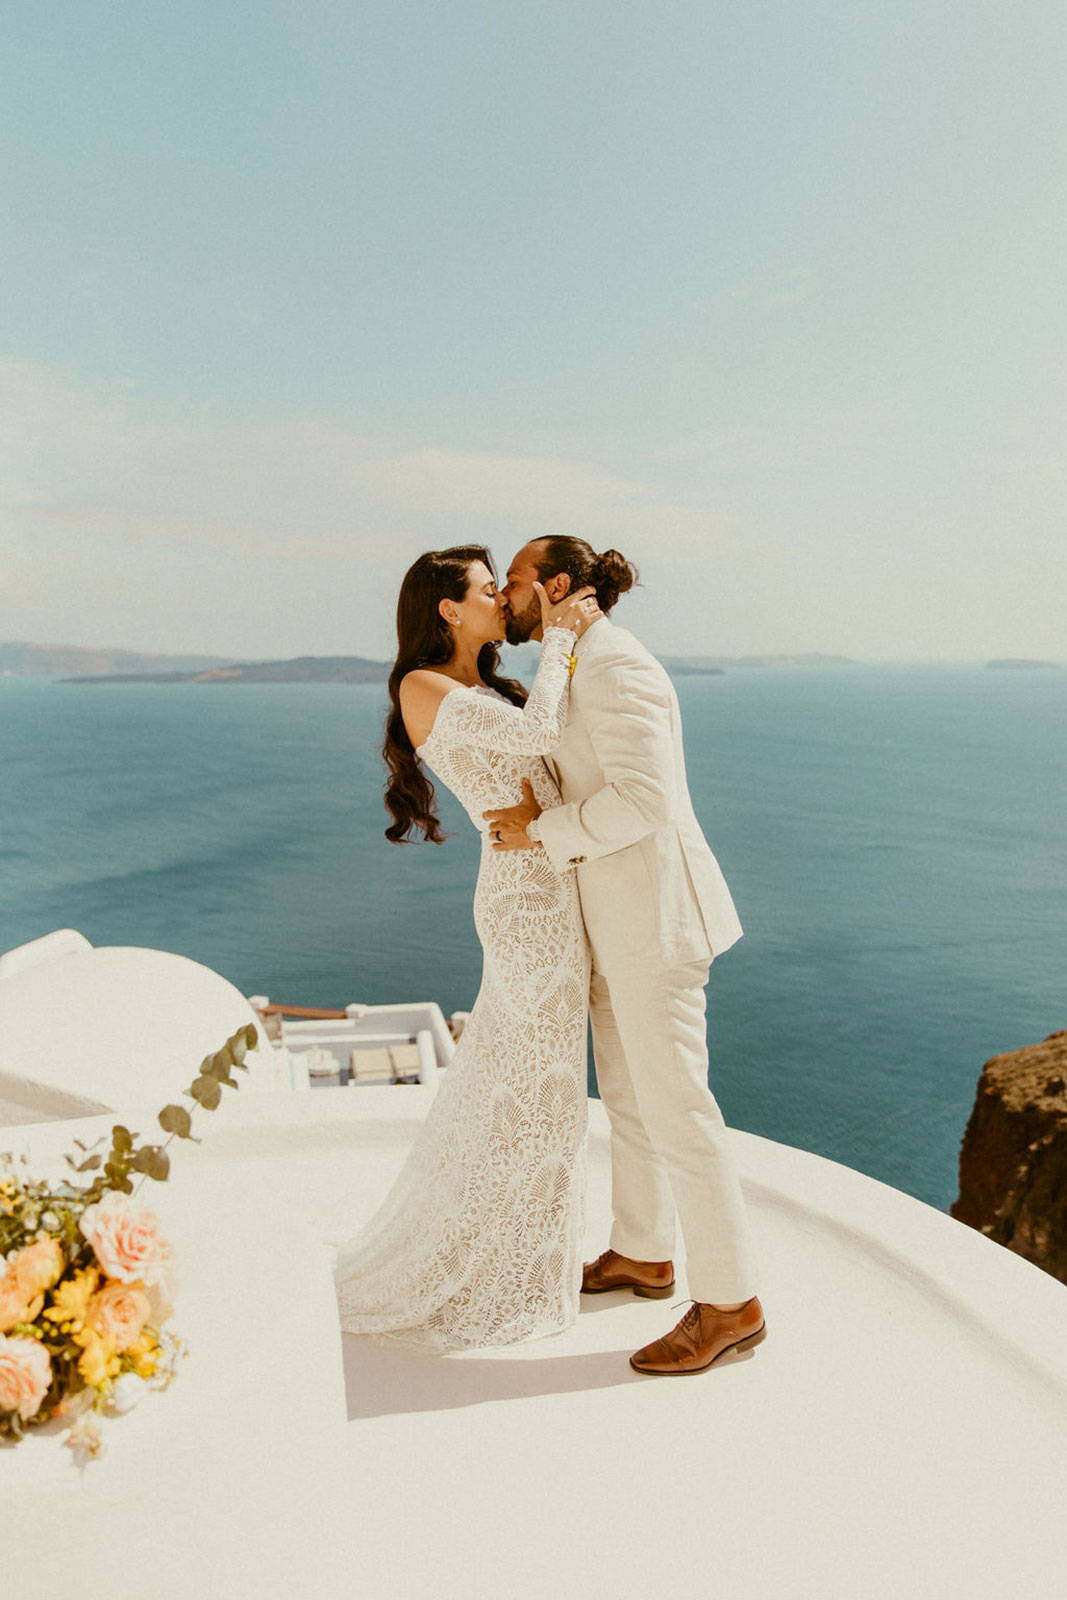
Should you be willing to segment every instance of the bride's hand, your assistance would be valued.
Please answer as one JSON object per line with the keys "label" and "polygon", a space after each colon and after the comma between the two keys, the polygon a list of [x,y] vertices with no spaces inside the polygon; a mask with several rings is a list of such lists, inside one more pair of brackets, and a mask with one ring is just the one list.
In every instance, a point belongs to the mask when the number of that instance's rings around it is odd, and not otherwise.
{"label": "bride's hand", "polygon": [[549,600],[543,585],[535,579],[533,586],[541,605],[543,631],[553,626],[571,629],[579,639],[589,626],[604,614],[597,604],[595,587],[589,586],[563,597],[561,601],[554,604]]}

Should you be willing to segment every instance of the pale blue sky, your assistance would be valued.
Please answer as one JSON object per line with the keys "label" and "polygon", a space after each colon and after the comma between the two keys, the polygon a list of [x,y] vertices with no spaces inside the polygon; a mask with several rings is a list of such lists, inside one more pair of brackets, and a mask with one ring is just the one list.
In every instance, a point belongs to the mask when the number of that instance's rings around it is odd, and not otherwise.
{"label": "pale blue sky", "polygon": [[5,14],[2,302],[5,563],[0,638],[244,654],[389,653],[395,585],[418,550],[471,538],[488,542],[504,562],[528,536],[572,531],[637,558],[647,586],[616,613],[662,652],[834,651],[869,658],[1064,657],[1065,80],[1067,9],[1057,2],[722,3],[378,3],[17,4]]}

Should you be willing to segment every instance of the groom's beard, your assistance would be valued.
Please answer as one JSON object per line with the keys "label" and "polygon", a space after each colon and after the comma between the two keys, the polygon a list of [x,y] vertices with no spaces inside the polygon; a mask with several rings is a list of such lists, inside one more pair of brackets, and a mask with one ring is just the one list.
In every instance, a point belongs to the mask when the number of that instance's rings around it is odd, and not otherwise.
{"label": "groom's beard", "polygon": [[524,611],[518,614],[509,614],[506,619],[505,637],[510,645],[517,645],[527,642],[541,622],[541,607],[536,595]]}

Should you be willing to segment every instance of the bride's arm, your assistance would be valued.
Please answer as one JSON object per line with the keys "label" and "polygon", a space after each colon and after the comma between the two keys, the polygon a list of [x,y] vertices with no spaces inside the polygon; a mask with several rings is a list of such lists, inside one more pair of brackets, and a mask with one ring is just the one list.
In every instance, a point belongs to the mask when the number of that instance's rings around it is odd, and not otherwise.
{"label": "bride's arm", "polygon": [[553,625],[545,630],[537,673],[523,708],[465,686],[446,692],[438,708],[432,735],[438,743],[451,746],[468,745],[472,748],[518,754],[543,755],[552,751],[559,743],[567,716],[572,654],[577,635],[575,630]]}

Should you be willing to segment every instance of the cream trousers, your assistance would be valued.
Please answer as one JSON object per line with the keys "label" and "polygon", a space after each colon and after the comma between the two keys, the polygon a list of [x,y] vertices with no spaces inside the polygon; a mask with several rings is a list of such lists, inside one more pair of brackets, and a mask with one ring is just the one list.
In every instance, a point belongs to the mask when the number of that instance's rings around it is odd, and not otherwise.
{"label": "cream trousers", "polygon": [[600,971],[594,958],[591,975],[590,1010],[598,1089],[611,1123],[613,1225],[609,1247],[635,1260],[661,1261],[673,1258],[676,1215],[684,1238],[689,1297],[706,1303],[732,1303],[757,1294],[757,1264],[729,1132],[709,1086],[705,988],[711,964],[706,960],[666,967],[649,960]]}

